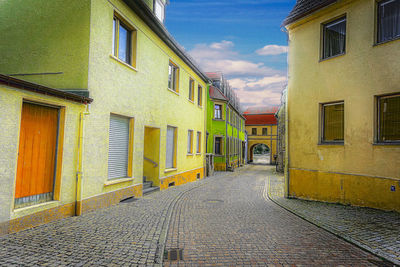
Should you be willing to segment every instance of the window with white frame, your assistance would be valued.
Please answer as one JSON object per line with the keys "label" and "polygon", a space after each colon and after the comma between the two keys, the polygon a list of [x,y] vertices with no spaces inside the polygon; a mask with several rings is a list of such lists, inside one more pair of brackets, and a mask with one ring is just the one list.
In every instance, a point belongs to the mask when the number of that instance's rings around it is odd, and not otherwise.
{"label": "window with white frame", "polygon": [[163,1],[161,0],[154,0],[154,12],[157,18],[163,23],[164,23],[165,15],[165,5]]}
{"label": "window with white frame", "polygon": [[214,118],[217,119],[222,119],[222,105],[218,104],[215,104],[214,107]]}
{"label": "window with white frame", "polygon": [[174,63],[170,61],[169,64],[168,83],[168,88],[176,92],[179,92],[179,69]]}

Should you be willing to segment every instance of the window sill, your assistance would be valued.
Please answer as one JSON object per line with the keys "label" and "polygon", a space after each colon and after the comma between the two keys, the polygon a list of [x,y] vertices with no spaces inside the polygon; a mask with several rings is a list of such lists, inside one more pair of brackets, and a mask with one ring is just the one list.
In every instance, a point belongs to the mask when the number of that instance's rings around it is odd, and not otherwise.
{"label": "window sill", "polygon": [[138,70],[136,68],[129,64],[121,60],[113,55],[110,55],[110,58],[116,61],[126,67],[136,72],[138,72]]}
{"label": "window sill", "polygon": [[135,179],[130,177],[128,178],[122,178],[111,180],[106,181],[104,184],[104,186],[108,186],[122,183],[129,182],[133,181]]}
{"label": "window sill", "polygon": [[32,205],[19,208],[16,208],[12,211],[16,214],[21,213],[23,213],[27,211],[36,209],[44,207],[47,207],[44,209],[47,209],[52,208],[57,206],[60,201],[56,200],[50,200],[50,201],[37,204],[32,204]]}
{"label": "window sill", "polygon": [[193,154],[191,153],[187,153],[187,156],[193,156]]}
{"label": "window sill", "polygon": [[342,53],[342,54],[335,55],[330,57],[324,58],[322,58],[318,61],[321,62],[326,61],[332,59],[346,55],[346,53]]}
{"label": "window sill", "polygon": [[167,90],[179,96],[180,96],[179,92],[173,90],[169,88]]}
{"label": "window sill", "polygon": [[196,153],[196,156],[198,156],[202,155],[201,151],[200,153]]}
{"label": "window sill", "polygon": [[377,146],[400,146],[400,142],[395,142],[396,141],[392,142],[376,142],[372,143],[372,145]]}
{"label": "window sill", "polygon": [[203,109],[203,106],[202,105],[198,105],[198,108]]}
{"label": "window sill", "polygon": [[400,40],[400,36],[396,37],[392,39],[386,40],[381,42],[377,42],[372,46],[374,47],[388,43],[395,41]]}
{"label": "window sill", "polygon": [[214,121],[224,121],[224,119],[213,118]]}
{"label": "window sill", "polygon": [[194,104],[194,101],[190,99],[187,100],[191,103]]}
{"label": "window sill", "polygon": [[165,173],[176,171],[177,171],[177,168],[167,168],[169,169],[165,169],[164,172]]}
{"label": "window sill", "polygon": [[321,146],[327,145],[329,146],[334,145],[338,145],[343,146],[344,144],[344,142],[319,142],[318,145]]}

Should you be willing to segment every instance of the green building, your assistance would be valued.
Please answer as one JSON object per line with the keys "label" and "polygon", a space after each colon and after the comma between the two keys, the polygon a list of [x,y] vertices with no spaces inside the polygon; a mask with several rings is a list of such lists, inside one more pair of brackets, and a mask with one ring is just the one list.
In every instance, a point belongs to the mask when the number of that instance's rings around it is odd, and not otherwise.
{"label": "green building", "polygon": [[242,115],[240,106],[240,102],[222,73],[217,72],[205,73],[212,82],[208,89],[207,100],[207,153],[213,155],[214,161],[214,170],[219,171],[223,171],[237,167],[243,166],[245,162],[246,141],[245,134],[245,119]]}

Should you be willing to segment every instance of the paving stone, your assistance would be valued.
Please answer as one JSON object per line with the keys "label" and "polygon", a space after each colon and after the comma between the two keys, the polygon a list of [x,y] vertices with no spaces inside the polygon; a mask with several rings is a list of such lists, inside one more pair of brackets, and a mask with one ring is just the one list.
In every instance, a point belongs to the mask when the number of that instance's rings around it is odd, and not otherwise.
{"label": "paving stone", "polygon": [[380,259],[329,233],[303,220],[275,204],[264,196],[265,182],[269,171],[272,167],[251,165],[228,175],[211,178],[212,182],[195,189],[184,195],[176,204],[169,226],[166,249],[179,248],[183,249],[184,259],[180,261],[164,261],[165,266],[258,266],[352,266],[376,266],[372,261],[383,263]]}
{"label": "paving stone", "polygon": [[267,173],[269,189],[269,195],[274,201],[303,218],[337,235],[381,256],[394,263],[400,265],[400,213],[394,212],[390,212],[369,208],[350,206],[345,205],[295,199],[288,199],[284,198],[284,177],[270,169]]}

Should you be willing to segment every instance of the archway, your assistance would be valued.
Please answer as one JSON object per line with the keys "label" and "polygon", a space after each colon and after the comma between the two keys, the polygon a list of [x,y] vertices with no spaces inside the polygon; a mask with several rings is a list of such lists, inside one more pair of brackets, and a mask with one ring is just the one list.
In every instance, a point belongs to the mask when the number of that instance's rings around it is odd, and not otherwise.
{"label": "archway", "polygon": [[257,144],[253,144],[250,148],[250,162],[252,162],[254,164],[264,164],[266,165],[271,163],[271,150],[266,144],[260,143],[255,143]]}

